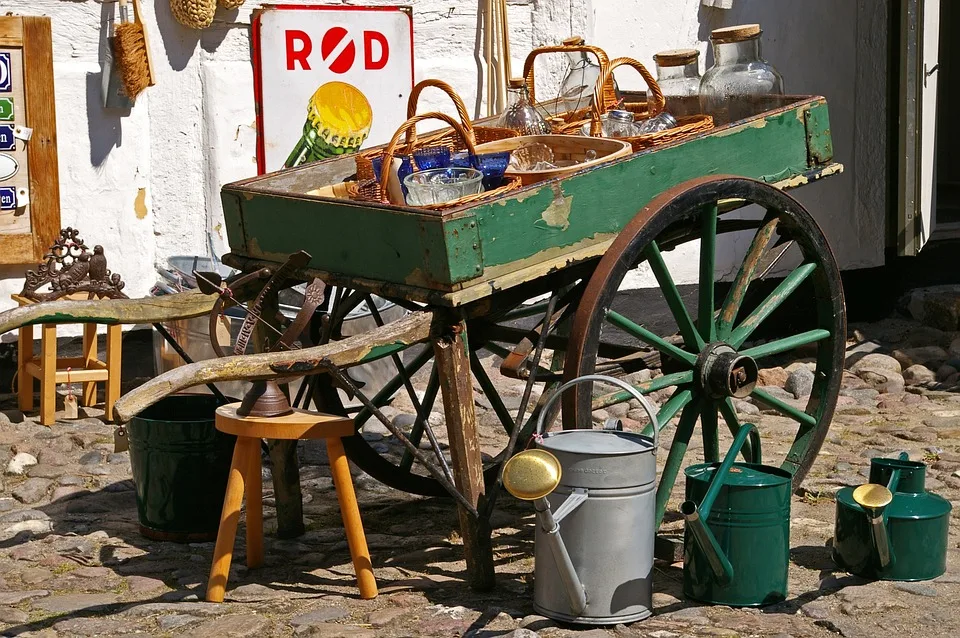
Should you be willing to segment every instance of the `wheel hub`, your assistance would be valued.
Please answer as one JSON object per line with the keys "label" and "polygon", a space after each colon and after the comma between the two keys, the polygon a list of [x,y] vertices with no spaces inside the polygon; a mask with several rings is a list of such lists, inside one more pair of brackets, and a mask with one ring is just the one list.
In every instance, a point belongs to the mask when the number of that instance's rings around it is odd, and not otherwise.
{"label": "wheel hub", "polygon": [[751,357],[738,354],[731,346],[722,342],[717,342],[706,345],[698,358],[695,377],[702,389],[714,398],[723,398],[730,397],[743,398],[749,395],[756,385],[758,378],[758,366]]}

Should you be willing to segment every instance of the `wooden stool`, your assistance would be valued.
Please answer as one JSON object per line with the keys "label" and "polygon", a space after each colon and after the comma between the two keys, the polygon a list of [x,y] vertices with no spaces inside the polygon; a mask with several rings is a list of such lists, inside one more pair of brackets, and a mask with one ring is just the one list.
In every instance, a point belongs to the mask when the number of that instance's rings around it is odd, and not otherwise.
{"label": "wooden stool", "polygon": [[377,588],[350,473],[341,438],[355,434],[353,420],[349,418],[296,410],[291,414],[278,417],[242,417],[236,414],[240,402],[219,407],[216,412],[216,429],[238,437],[232,461],[206,594],[207,602],[223,602],[233,552],[243,496],[246,490],[246,523],[247,567],[252,568],[261,566],[264,558],[263,539],[261,466],[261,439],[297,440],[302,439],[325,439],[334,484],[349,547],[356,573],[361,597],[368,600],[377,596]]}
{"label": "wooden stool", "polygon": [[[97,323],[83,323],[82,357],[57,358],[57,323],[43,323],[41,327],[41,353],[39,358],[33,357],[33,325],[19,327],[18,352],[18,395],[19,409],[24,412],[32,411],[34,403],[33,378],[40,380],[40,424],[51,425],[55,422],[56,398],[56,385],[70,381],[82,383],[81,406],[93,406],[97,401],[97,382],[106,381],[105,398],[105,419],[113,421],[113,405],[120,396],[121,366],[121,328],[119,324],[107,325],[106,362],[97,358]],[[21,306],[37,303],[18,295],[11,296]]]}

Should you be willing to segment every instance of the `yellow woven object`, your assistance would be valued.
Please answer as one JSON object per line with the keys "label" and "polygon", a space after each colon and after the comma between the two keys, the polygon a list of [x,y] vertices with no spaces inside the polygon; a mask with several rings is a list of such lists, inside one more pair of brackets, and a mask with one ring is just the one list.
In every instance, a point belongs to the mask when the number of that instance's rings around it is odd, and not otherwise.
{"label": "yellow woven object", "polygon": [[209,27],[213,20],[217,5],[217,0],[170,0],[171,11],[176,20],[188,28],[199,29],[203,29]]}
{"label": "yellow woven object", "polygon": [[245,0],[219,0],[219,5],[225,9],[229,10],[238,8],[243,4]]}

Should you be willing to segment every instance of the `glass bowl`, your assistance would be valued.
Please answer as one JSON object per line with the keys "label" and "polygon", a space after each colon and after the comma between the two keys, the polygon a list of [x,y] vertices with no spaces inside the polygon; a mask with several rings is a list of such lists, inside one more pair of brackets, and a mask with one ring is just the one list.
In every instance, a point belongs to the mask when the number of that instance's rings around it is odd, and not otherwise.
{"label": "glass bowl", "polygon": [[406,203],[413,206],[435,205],[447,203],[469,195],[477,194],[483,191],[482,181],[484,176],[482,172],[472,168],[450,167],[417,171],[412,173],[403,179],[403,184],[407,189]]}

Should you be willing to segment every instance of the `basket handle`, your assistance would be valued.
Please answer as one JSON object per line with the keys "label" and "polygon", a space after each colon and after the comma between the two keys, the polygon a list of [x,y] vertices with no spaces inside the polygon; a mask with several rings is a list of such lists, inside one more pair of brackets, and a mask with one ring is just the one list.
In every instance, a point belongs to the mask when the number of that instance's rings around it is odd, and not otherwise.
{"label": "basket handle", "polygon": [[[448,95],[454,104],[460,121],[472,142],[476,143],[475,133],[467,107],[451,85],[441,80],[435,79],[425,79],[414,86],[408,99],[407,110],[407,118],[410,119],[416,116],[419,96],[424,89],[432,87],[439,89]],[[406,143],[411,148],[417,141],[416,127],[411,127],[407,131]]]}
{"label": "basket handle", "polygon": [[[523,75],[531,102],[536,103],[535,91],[534,64],[536,58],[541,54],[554,53],[582,52],[591,53],[598,59],[601,69],[606,67],[609,62],[607,54],[601,48],[586,44],[572,45],[561,44],[537,48],[532,50],[528,55],[524,64]],[[615,102],[615,93],[612,76],[605,87],[605,95],[611,102]]]}
{"label": "basket handle", "polygon": [[591,136],[601,136],[601,115],[609,110],[609,103],[603,103],[605,83],[612,81],[613,71],[620,66],[630,66],[640,73],[648,87],[648,112],[651,117],[657,115],[664,110],[665,98],[658,84],[654,78],[642,63],[629,57],[621,57],[613,60],[602,67],[602,71],[595,88],[591,116]]}
{"label": "basket handle", "polygon": [[[476,155],[475,145],[465,127],[451,116],[441,112],[430,112],[421,115],[417,115],[408,119],[397,130],[383,152],[380,182],[380,199],[382,203],[390,203],[387,191],[388,181],[388,173],[401,138],[411,129],[415,128],[416,124],[422,121],[432,119],[445,121],[457,133],[464,142],[468,153],[472,156]],[[411,153],[413,148],[407,147]]]}

